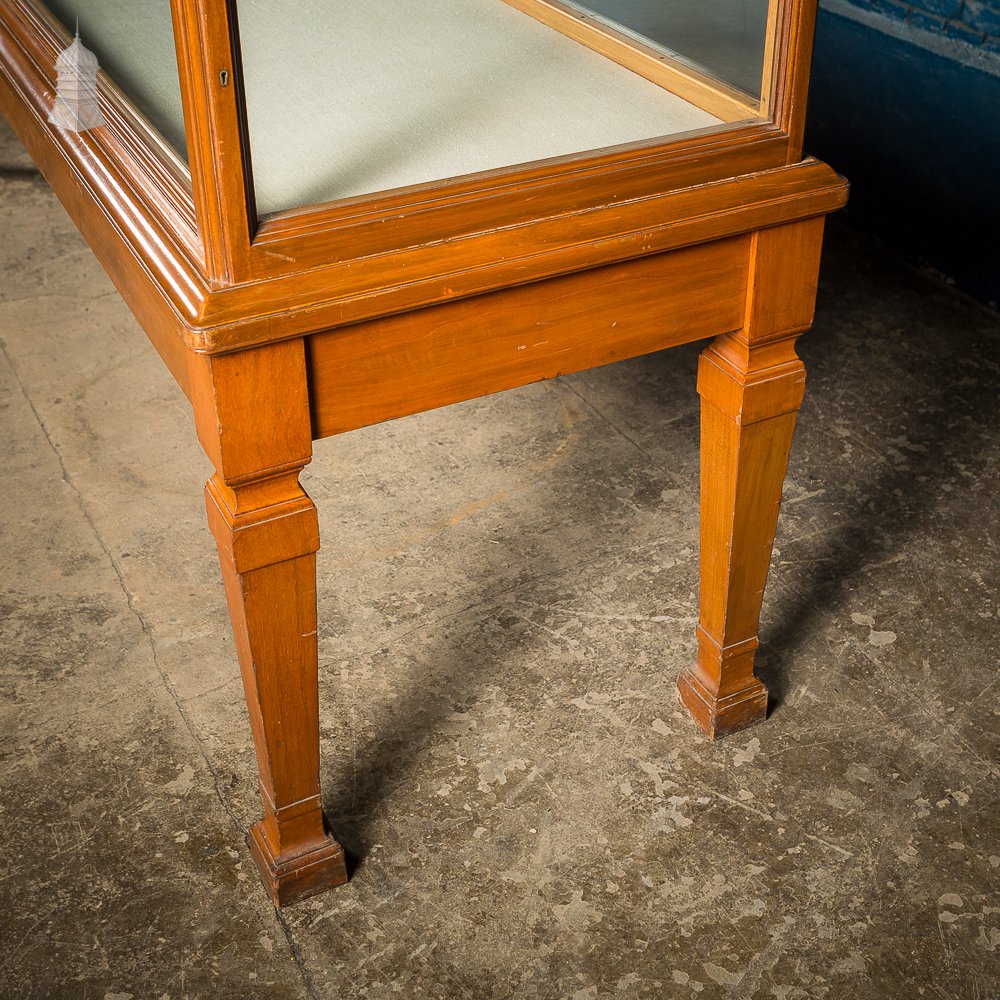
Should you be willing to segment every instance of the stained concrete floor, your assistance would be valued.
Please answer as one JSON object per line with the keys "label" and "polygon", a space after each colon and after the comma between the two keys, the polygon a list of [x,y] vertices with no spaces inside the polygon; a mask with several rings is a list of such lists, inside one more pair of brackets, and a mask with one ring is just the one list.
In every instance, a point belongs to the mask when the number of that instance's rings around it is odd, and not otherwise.
{"label": "stained concrete floor", "polygon": [[350,885],[277,914],[264,898],[242,840],[258,809],[247,721],[200,487],[208,474],[184,399],[57,202],[5,131],[0,142],[0,399],[3,405],[0,714],[0,996],[23,998],[685,998],[994,998],[1000,995],[1000,814],[997,512],[1000,321],[931,280],[897,266],[835,224],[828,241],[816,330],[801,342],[811,379],[796,441],[762,625],[762,669],[777,700],[768,723],[715,745],[700,736],[675,705],[673,679],[693,653],[696,575],[697,425],[693,346],[322,441],[305,483],[319,505],[324,542],[320,584],[323,779],[328,810],[359,865]]}

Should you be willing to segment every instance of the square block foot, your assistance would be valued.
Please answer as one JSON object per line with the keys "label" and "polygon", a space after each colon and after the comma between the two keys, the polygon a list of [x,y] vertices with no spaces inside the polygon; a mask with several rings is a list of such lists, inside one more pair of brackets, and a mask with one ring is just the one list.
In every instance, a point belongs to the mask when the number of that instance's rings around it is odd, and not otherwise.
{"label": "square block foot", "polygon": [[247,843],[262,879],[276,907],[282,907],[345,883],[348,879],[343,848],[330,833],[326,840],[307,852],[283,859],[275,859],[258,821],[251,829],[247,837]]}
{"label": "square block foot", "polygon": [[745,728],[765,719],[767,708],[767,690],[763,683],[755,678],[753,684],[738,692],[718,698],[711,695],[690,671],[685,670],[679,678],[677,686],[680,699],[697,725],[712,739],[720,738]]}

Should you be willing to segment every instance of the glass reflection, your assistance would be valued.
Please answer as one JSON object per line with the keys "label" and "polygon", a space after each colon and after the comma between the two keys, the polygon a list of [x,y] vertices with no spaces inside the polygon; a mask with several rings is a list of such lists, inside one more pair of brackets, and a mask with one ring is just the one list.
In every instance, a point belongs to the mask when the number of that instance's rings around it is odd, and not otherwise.
{"label": "glass reflection", "polygon": [[122,0],[47,0],[48,8],[73,35],[78,20],[82,43],[97,55],[101,67],[182,158],[187,158],[181,98],[169,0],[143,0],[137,3],[122,4]]}
{"label": "glass reflection", "polygon": [[596,16],[600,21],[678,56],[717,79],[736,87],[755,98],[760,98],[769,0],[569,0],[568,6]]}

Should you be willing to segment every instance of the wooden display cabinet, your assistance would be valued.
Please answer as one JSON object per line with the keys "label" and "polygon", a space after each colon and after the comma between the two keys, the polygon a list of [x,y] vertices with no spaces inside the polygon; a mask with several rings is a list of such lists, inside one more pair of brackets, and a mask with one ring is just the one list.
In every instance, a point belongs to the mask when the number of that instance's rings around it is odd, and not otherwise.
{"label": "wooden display cabinet", "polygon": [[[0,105],[192,404],[197,433],[216,471],[206,486],[208,518],[218,546],[257,754],[264,815],[249,831],[250,850],[277,906],[346,881],[344,855],[323,815],[319,778],[316,578],[317,514],[298,480],[318,439],[423,410],[709,337],[697,375],[702,402],[701,573],[697,658],[678,680],[680,697],[699,726],[713,738],[765,718],[767,692],[753,672],[759,614],[804,372],[793,346],[812,320],[824,216],[845,203],[846,182],[800,149],[816,0],[591,0],[444,0],[438,5],[330,3],[321,16],[281,3],[248,6],[241,19],[234,0],[172,0],[166,3],[0,0]],[[78,135],[49,125],[56,61],[78,13],[84,40],[111,70],[99,84],[106,125]]]}

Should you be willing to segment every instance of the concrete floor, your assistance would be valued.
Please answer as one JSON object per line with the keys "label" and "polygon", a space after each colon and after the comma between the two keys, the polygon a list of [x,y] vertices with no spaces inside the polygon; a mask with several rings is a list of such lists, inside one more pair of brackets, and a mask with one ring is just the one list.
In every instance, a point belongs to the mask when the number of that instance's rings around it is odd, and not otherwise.
{"label": "concrete floor", "polygon": [[1000,995],[1000,864],[997,520],[1000,321],[933,281],[897,266],[835,224],[829,237],[816,330],[801,342],[811,379],[796,441],[762,627],[762,670],[777,700],[768,723],[715,745],[702,738],[675,705],[674,677],[695,650],[697,415],[694,345],[320,442],[305,484],[319,505],[324,541],[320,586],[323,776],[328,809],[359,865],[350,885],[276,914],[258,884],[242,836],[258,811],[253,756],[213,545],[203,518],[201,487],[210,469],[195,440],[188,405],[43,181],[18,166],[19,151],[6,132],[0,142],[0,399],[3,404],[0,711],[0,996],[23,998],[642,998],[994,998]]}

